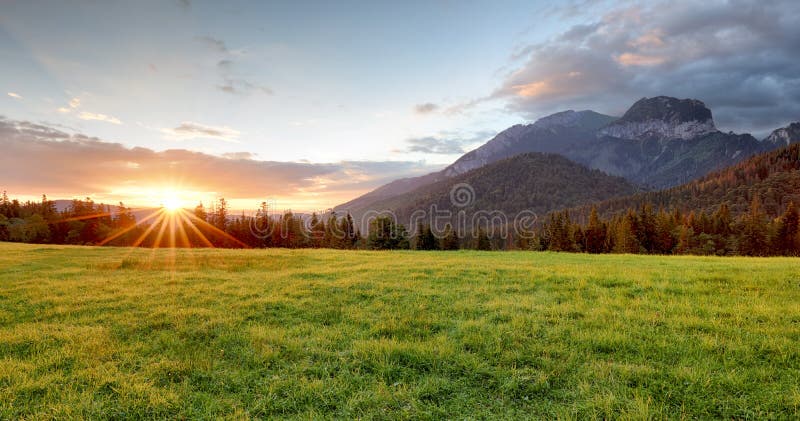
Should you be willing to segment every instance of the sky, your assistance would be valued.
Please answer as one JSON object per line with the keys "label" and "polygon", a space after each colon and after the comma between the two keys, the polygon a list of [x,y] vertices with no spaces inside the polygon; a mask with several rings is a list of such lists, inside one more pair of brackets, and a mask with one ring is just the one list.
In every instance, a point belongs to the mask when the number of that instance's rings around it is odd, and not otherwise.
{"label": "sky", "polygon": [[240,208],[254,208],[264,199],[295,210],[325,210],[396,178],[419,175],[441,168],[506,128],[566,109],[589,109],[617,116],[640,97],[662,95],[701,99],[712,109],[718,128],[762,136],[800,117],[800,5],[795,1],[718,1],[692,2],[578,1],[557,3],[529,1],[320,2],[90,1],[5,1],[0,16],[0,148],[0,187],[15,197],[36,197],[45,192],[52,198],[91,197],[100,201],[155,205],[166,196],[178,196],[186,206],[224,196]]}

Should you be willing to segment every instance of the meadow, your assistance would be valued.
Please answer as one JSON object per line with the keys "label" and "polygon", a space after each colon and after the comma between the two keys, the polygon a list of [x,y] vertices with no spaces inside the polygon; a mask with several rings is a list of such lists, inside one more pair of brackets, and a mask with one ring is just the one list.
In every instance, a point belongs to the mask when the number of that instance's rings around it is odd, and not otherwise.
{"label": "meadow", "polygon": [[143,249],[29,245],[0,243],[0,419],[139,418],[362,418],[366,419],[517,418],[675,418],[798,419],[800,410],[800,260],[787,258],[738,258],[457,251],[453,252],[296,250]]}

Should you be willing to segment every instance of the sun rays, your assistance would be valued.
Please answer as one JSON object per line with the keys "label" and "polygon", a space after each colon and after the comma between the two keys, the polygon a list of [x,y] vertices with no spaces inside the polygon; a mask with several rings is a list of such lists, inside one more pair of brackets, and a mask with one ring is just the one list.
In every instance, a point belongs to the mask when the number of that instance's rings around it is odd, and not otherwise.
{"label": "sun rays", "polygon": [[147,245],[153,248],[173,248],[216,247],[214,240],[233,244],[235,247],[250,248],[248,245],[226,232],[180,207],[179,202],[172,202],[170,206],[166,204],[126,227],[121,228],[111,233],[96,245],[103,246],[139,228],[144,229],[141,233],[130,245],[136,247]]}

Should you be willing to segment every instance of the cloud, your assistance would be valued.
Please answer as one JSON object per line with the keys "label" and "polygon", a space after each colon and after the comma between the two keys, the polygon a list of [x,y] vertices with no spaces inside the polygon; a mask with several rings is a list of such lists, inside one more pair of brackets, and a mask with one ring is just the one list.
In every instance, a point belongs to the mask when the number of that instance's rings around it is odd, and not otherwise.
{"label": "cloud", "polygon": [[7,95],[10,97],[17,99],[22,99],[24,98],[20,95],[16,93],[12,92],[8,92]]}
{"label": "cloud", "polygon": [[494,132],[482,131],[468,135],[464,135],[460,133],[444,131],[435,136],[429,136],[406,139],[408,146],[404,152],[415,152],[429,154],[441,154],[445,155],[462,154],[466,152],[465,147],[479,143],[483,143],[494,134]]}
{"label": "cloud", "polygon": [[221,91],[232,94],[244,95],[252,93],[260,93],[268,95],[274,94],[271,88],[253,83],[243,79],[229,78],[225,78],[223,84],[218,86]]}
{"label": "cloud", "polygon": [[256,159],[256,154],[249,152],[243,151],[245,152],[238,152],[224,153],[223,152],[222,157],[229,159],[242,160]]}
{"label": "cloud", "polygon": [[[800,9],[794,0],[758,2],[712,0],[700,3],[687,1],[667,2],[639,2],[615,8],[602,15],[584,14],[593,21],[573,26],[548,41],[521,47],[511,61],[524,60],[503,78],[500,87],[485,97],[461,105],[464,109],[489,101],[504,102],[509,111],[520,113],[531,119],[565,109],[588,108],[611,114],[620,114],[636,99],[645,96],[666,95],[701,99],[711,108],[720,127],[733,130],[769,130],[800,118],[800,27]],[[571,15],[578,10],[572,5],[564,14]]]}
{"label": "cloud", "polygon": [[207,36],[199,36],[194,38],[210,49],[218,52],[226,54],[230,52],[224,41],[213,37]]}
{"label": "cloud", "polygon": [[444,139],[428,136],[429,137],[413,138],[407,140],[408,145],[407,152],[418,152],[430,154],[461,154],[465,152],[463,148],[462,144],[459,140],[449,139]]}
{"label": "cloud", "polygon": [[348,161],[332,163],[287,162],[256,160],[253,154],[241,153],[220,157],[183,149],[172,149],[159,152],[139,147],[130,148],[80,134],[69,134],[45,125],[0,118],[0,168],[0,179],[10,194],[36,196],[46,192],[51,198],[92,197],[112,203],[120,200],[134,204],[154,204],[147,192],[179,181],[181,189],[210,194],[197,200],[223,196],[229,199],[251,199],[253,206],[266,198],[277,199],[281,205],[311,210],[341,203],[396,178],[419,175],[438,169],[419,162],[393,161],[382,162],[364,161]]}
{"label": "cloud", "polygon": [[83,120],[88,120],[101,121],[110,123],[118,125],[122,124],[122,121],[115,117],[103,114],[98,113],[86,112],[81,112],[77,117]]}
{"label": "cloud", "polygon": [[197,138],[210,138],[217,139],[229,142],[236,142],[241,132],[226,126],[211,126],[189,121],[185,121],[175,128],[165,128],[160,131],[172,139],[181,140],[185,140]]}
{"label": "cloud", "polygon": [[229,59],[218,60],[217,67],[224,82],[217,86],[220,91],[227,93],[237,95],[246,95],[254,93],[259,93],[267,95],[275,94],[271,88],[255,83],[234,75],[234,62]]}
{"label": "cloud", "polygon": [[216,66],[218,72],[222,81],[215,87],[219,90],[225,93],[236,95],[247,95],[257,93],[268,95],[274,94],[273,90],[269,87],[264,85],[247,79],[241,76],[236,74],[236,64],[233,59],[244,54],[242,51],[229,49],[225,42],[219,39],[207,36],[195,37],[199,41],[215,52],[221,54],[224,58],[218,60]]}
{"label": "cloud", "polygon": [[428,102],[429,103],[424,103],[415,105],[414,107],[414,111],[418,114],[428,114],[433,112],[439,109],[439,106],[436,104]]}
{"label": "cloud", "polygon": [[68,107],[60,107],[56,110],[60,113],[66,114],[79,107],[81,103],[80,99],[76,97],[73,97],[68,103]]}

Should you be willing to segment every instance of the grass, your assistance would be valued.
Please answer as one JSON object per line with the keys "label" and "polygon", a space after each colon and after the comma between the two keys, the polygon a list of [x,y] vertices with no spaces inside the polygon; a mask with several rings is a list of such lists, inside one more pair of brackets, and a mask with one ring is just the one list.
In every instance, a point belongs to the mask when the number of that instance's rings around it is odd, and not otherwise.
{"label": "grass", "polygon": [[605,256],[519,252],[348,252],[328,250],[158,250],[0,244],[0,419],[35,418],[425,418],[799,418],[800,408],[800,260],[781,258],[662,257],[617,255]]}

